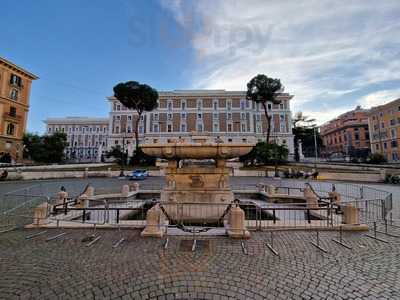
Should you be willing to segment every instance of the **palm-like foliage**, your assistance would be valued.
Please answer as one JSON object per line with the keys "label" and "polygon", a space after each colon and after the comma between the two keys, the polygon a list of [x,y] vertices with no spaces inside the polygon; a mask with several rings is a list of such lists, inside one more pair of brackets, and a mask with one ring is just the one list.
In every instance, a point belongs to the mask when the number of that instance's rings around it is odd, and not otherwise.
{"label": "palm-like foliage", "polygon": [[261,103],[263,107],[268,126],[267,133],[266,142],[269,143],[271,130],[271,117],[268,112],[268,107],[267,103],[270,102],[273,104],[278,104],[282,101],[276,96],[283,91],[283,87],[279,79],[270,78],[263,74],[258,74],[257,76],[253,77],[247,85],[247,91],[246,98],[257,103]]}

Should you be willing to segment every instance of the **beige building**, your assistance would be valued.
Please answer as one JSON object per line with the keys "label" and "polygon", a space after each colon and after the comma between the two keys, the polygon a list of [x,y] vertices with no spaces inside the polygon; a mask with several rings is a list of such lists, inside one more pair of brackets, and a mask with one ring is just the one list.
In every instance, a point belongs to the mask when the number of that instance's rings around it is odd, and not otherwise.
{"label": "beige building", "polygon": [[371,108],[368,120],[369,120],[369,126],[371,141],[371,147],[372,153],[380,153],[384,155],[389,162],[400,162],[400,149],[399,145],[400,139],[400,98],[398,99],[383,105]]}
{"label": "beige building", "polygon": [[69,117],[64,118],[49,118],[45,121],[46,127],[46,132],[50,135],[57,132],[66,133],[68,145],[65,151],[65,157],[67,161],[82,162],[100,162],[102,154],[104,154],[107,149],[108,125],[108,118]]}
{"label": "beige building", "polygon": [[22,158],[22,152],[23,148],[22,141],[23,136],[26,129],[29,109],[29,100],[31,89],[31,82],[39,78],[33,74],[10,62],[5,59],[0,57],[0,157],[7,153],[10,154],[13,160],[19,162]]}
{"label": "beige building", "polygon": [[[176,91],[159,92],[159,104],[157,109],[151,112],[144,113],[139,124],[139,130],[140,142],[153,143],[161,143],[179,139],[190,142],[193,135],[207,135],[211,141],[222,140],[228,143],[235,143],[239,142],[252,143],[264,140],[266,135],[267,124],[264,112],[261,106],[246,100],[246,91],[204,90],[174,90]],[[134,149],[135,142],[134,135],[134,128],[137,115],[134,111],[129,110],[113,97],[109,97],[110,108],[109,129],[109,138],[108,147],[124,144],[130,155]],[[281,144],[286,144],[290,154],[294,154],[290,101],[294,96],[282,92],[278,97],[283,101],[278,105],[268,103],[268,109],[272,117],[271,132],[271,139]]]}

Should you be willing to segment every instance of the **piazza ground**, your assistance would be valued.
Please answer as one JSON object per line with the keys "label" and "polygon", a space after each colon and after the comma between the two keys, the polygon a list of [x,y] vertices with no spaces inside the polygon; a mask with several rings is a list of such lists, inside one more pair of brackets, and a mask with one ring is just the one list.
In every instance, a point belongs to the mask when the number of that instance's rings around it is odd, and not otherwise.
{"label": "piazza ground", "polygon": [[[384,237],[391,243],[384,243],[365,237],[360,233],[345,233],[345,241],[354,248],[349,250],[331,241],[337,234],[333,232],[321,232],[321,245],[328,250],[327,255],[310,244],[316,232],[294,231],[274,232],[274,246],[280,256],[275,256],[265,245],[270,239],[269,232],[253,232],[251,239],[245,242],[247,255],[243,252],[240,240],[234,240],[224,237],[203,237],[193,253],[187,242],[181,242],[191,237],[170,237],[167,249],[163,247],[165,240],[140,237],[140,231],[131,229],[121,230],[121,236],[127,239],[118,249],[111,246],[121,237],[116,230],[96,230],[101,239],[88,248],[82,240],[85,236],[92,234],[93,230],[51,230],[40,236],[27,240],[26,236],[42,231],[38,230],[18,230],[1,234],[0,239],[0,299],[193,299],[400,299],[400,239]],[[65,236],[46,243],[46,238],[56,235],[61,232],[68,232]]]}

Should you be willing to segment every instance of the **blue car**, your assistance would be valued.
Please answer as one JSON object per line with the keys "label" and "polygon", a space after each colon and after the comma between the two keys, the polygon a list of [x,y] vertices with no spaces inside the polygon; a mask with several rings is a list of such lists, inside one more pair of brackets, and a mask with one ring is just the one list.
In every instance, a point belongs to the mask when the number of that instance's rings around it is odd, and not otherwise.
{"label": "blue car", "polygon": [[143,180],[147,178],[148,177],[148,173],[147,170],[139,170],[139,169],[131,172],[128,176],[130,180]]}

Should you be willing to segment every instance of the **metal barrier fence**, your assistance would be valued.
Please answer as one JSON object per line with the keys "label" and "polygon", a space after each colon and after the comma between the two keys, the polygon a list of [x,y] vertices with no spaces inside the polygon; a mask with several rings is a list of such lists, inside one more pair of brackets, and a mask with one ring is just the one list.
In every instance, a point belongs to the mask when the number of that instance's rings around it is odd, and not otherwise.
{"label": "metal barrier fence", "polygon": [[[385,220],[392,217],[391,213],[393,205],[391,193],[364,186],[360,186],[348,184],[337,184],[312,181],[308,183],[296,181],[290,181],[290,186],[278,186],[276,192],[294,196],[301,196],[305,187],[309,184],[318,196],[322,198],[327,197],[330,191],[335,190],[341,194],[343,204],[351,204],[359,209],[360,218],[364,223]],[[299,206],[283,205],[273,205],[241,203],[249,225],[258,228],[281,225],[286,226],[290,225],[294,226],[312,224],[336,224],[341,222],[342,217],[337,206],[330,204],[317,210]],[[72,197],[81,194],[87,182],[73,182],[68,184],[58,183],[42,183],[5,194],[0,204],[1,226],[13,225],[19,227],[32,222],[33,209],[42,202],[54,203],[55,195],[63,184]],[[123,225],[125,220],[135,220],[139,224],[144,224],[147,211],[154,203],[149,204],[145,199],[138,199],[124,202],[119,201],[96,203],[92,202],[89,208],[78,208],[68,205],[56,207],[52,219],[61,221],[67,219],[72,222],[77,222],[99,224],[114,224]],[[196,222],[188,222],[182,217],[176,219],[174,224],[192,225],[218,227],[223,227],[224,219],[216,219],[215,215],[221,215],[225,217],[228,204],[194,206],[194,204],[183,206],[172,204],[163,203],[166,213],[175,211],[172,216],[183,216],[197,213],[198,217]],[[232,188],[244,193],[257,191],[257,184],[247,184],[245,185],[236,185]],[[96,194],[109,192],[119,191],[120,187],[102,188],[96,188]],[[160,191],[161,185],[147,185],[144,189]],[[213,222],[205,217],[214,215]],[[280,181],[273,181],[276,185]]]}

